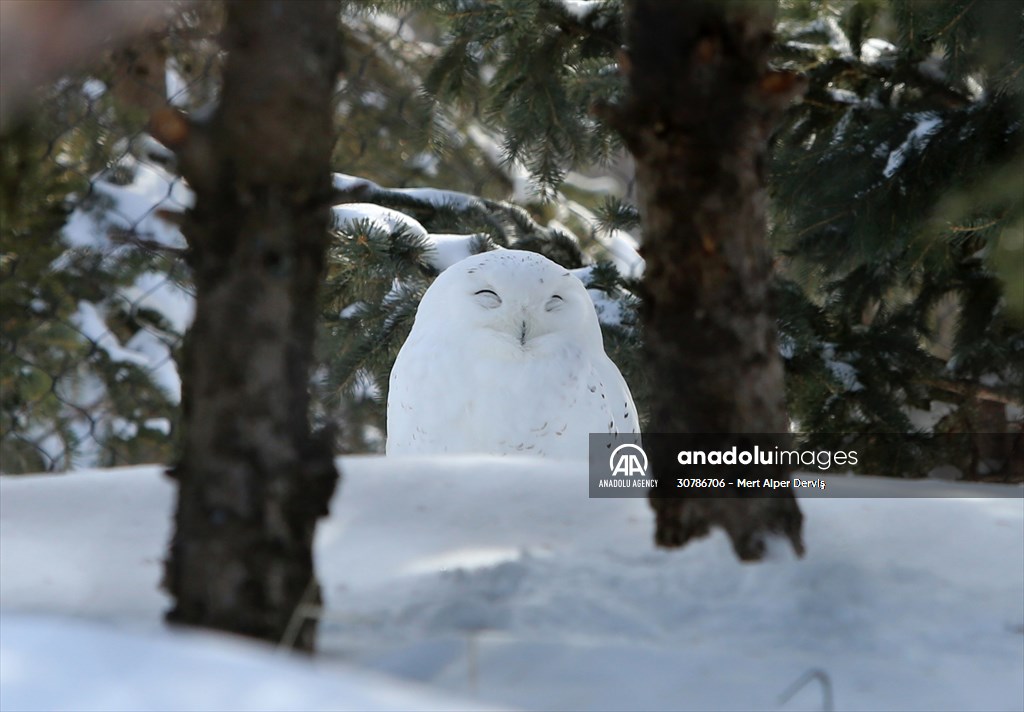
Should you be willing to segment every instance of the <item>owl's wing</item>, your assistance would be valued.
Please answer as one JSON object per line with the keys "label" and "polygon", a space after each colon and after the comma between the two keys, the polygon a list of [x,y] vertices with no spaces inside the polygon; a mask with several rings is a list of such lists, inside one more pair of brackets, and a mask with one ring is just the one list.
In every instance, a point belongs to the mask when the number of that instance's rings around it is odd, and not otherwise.
{"label": "owl's wing", "polygon": [[386,454],[391,455],[425,454],[432,451],[430,434],[423,431],[422,424],[431,422],[428,405],[438,397],[436,380],[431,377],[428,366],[429,362],[416,342],[410,340],[404,344],[397,357],[390,376],[387,406],[387,429]]}
{"label": "owl's wing", "polygon": [[386,454],[391,455],[412,454],[414,419],[411,411],[409,386],[410,380],[403,372],[400,354],[393,368],[389,381],[386,421]]}
{"label": "owl's wing", "polygon": [[615,431],[619,433],[640,433],[640,425],[636,408],[629,388],[617,367],[606,355],[602,354],[602,358],[595,366],[603,384],[614,424]]}
{"label": "owl's wing", "polygon": [[387,430],[386,453],[390,455],[409,455],[472,451],[472,418],[478,417],[473,406],[477,398],[472,389],[472,381],[460,358],[438,358],[444,351],[436,346],[436,339],[408,339],[398,354],[390,376],[387,404]]}

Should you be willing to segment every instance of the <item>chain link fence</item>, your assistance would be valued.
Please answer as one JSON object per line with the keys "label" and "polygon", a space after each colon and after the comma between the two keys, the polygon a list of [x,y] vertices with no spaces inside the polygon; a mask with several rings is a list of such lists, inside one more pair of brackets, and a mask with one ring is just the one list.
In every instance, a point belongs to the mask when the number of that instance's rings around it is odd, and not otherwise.
{"label": "chain link fence", "polygon": [[0,283],[3,318],[0,377],[2,387],[0,449],[3,473],[62,470],[169,460],[182,392],[176,357],[194,305],[184,254],[187,245],[179,227],[183,213],[191,204],[191,192],[175,171],[173,154],[144,132],[148,113],[159,104],[194,110],[215,98],[219,60],[215,44],[216,12],[195,7],[128,46],[111,47],[89,67],[38,89],[30,110],[7,124],[3,137],[3,224]]}
{"label": "chain link fence", "polygon": [[[161,107],[174,107],[198,119],[212,110],[217,97],[222,53],[217,38],[223,14],[219,3],[174,6],[168,22],[146,31],[128,45],[108,48],[90,67],[39,89],[30,112],[10,121],[3,134],[3,228],[0,264],[2,323],[0,381],[0,453],[5,474],[171,460],[182,393],[177,359],[194,307],[180,222],[194,198],[176,171],[174,155],[145,132],[146,122]],[[410,117],[411,97],[382,87],[396,70],[387,57],[410,39],[409,18],[360,14],[353,16],[348,64],[352,74],[341,84],[339,153],[353,156],[354,171],[380,167],[377,157],[404,154],[394,148],[407,143],[416,120]],[[427,158],[388,166],[382,178],[400,181],[430,168]]]}
{"label": "chain link fence", "polygon": [[[177,359],[195,307],[181,222],[194,197],[177,172],[174,154],[146,133],[148,120],[170,106],[200,121],[216,108],[223,52],[218,39],[224,11],[220,3],[172,4],[168,17],[125,45],[110,47],[90,66],[39,89],[30,111],[6,126],[3,135],[3,228],[0,249],[0,305],[3,317],[0,375],[0,471],[7,474],[172,461],[181,397],[181,379]],[[527,173],[502,163],[500,140],[469,112],[449,112],[425,99],[420,81],[443,41],[441,25],[425,12],[381,13],[353,3],[340,22],[347,58],[338,86],[335,167],[387,187],[438,186],[487,199],[529,201]],[[342,358],[345,368],[329,366],[340,350],[367,347],[344,342],[345,321],[353,306],[335,293],[325,308],[324,368],[313,380],[316,417],[346,422],[338,447],[341,452],[382,449],[384,408],[380,384],[387,372]],[[534,213],[541,222],[595,240],[592,216],[576,201],[577,210]],[[613,190],[628,196],[632,189],[630,166],[625,162],[612,168]],[[609,182],[571,173],[578,193],[606,194]],[[606,253],[640,263],[625,237],[603,244]],[[345,253],[333,251],[328,281],[344,268]],[[385,365],[397,347],[381,348]]]}

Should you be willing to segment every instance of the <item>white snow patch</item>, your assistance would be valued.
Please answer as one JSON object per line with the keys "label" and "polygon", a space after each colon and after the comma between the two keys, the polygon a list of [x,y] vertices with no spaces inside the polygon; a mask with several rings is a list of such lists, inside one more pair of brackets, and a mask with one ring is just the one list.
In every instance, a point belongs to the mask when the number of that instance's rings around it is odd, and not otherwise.
{"label": "white snow patch", "polygon": [[93,78],[89,78],[84,81],[82,85],[82,92],[85,97],[91,101],[99,100],[107,91],[107,86],[103,81]]}
{"label": "white snow patch", "polygon": [[[390,195],[401,195],[425,204],[441,208],[447,208],[457,211],[465,211],[482,206],[480,199],[475,196],[462,192],[425,187],[403,188],[383,188],[374,182],[366,179],[339,173],[334,173],[332,177],[334,189],[341,191],[351,191],[357,189],[363,189],[367,191],[367,198],[373,199],[374,193],[379,192]],[[343,204],[336,207],[340,208],[357,204]]]}
{"label": "white snow patch", "polygon": [[836,123],[831,141],[831,145],[835,146],[842,142],[848,129],[853,117],[853,112],[847,111],[842,113],[842,115],[839,121]]}
{"label": "white snow patch", "polygon": [[134,175],[128,185],[117,185],[104,178],[101,173],[92,180],[92,189],[100,199],[110,201],[111,205],[95,210],[88,200],[85,207],[79,206],[71,214],[62,231],[63,240],[69,247],[105,250],[111,247],[110,231],[115,229],[133,232],[143,238],[167,247],[182,249],[187,245],[177,226],[157,216],[157,211],[162,210],[180,213],[193,206],[194,195],[181,178],[170,173],[161,166],[139,161],[128,155],[122,161],[123,167]]}
{"label": "white snow patch", "polygon": [[574,187],[587,192],[614,195],[621,195],[625,192],[625,188],[620,181],[613,177],[608,175],[596,176],[587,176],[575,171],[569,171],[564,178],[564,184]]}
{"label": "white snow patch", "polygon": [[440,159],[435,155],[428,152],[420,152],[411,157],[407,163],[408,167],[418,170],[431,177],[437,177],[440,164]]}
{"label": "white snow patch", "polygon": [[176,404],[180,402],[181,396],[181,380],[170,347],[156,335],[145,329],[134,333],[125,346],[142,355],[146,362],[146,369],[152,382],[161,390],[171,403]]}
{"label": "white snow patch", "polygon": [[388,107],[388,101],[386,96],[382,93],[378,91],[364,91],[359,98],[360,103],[364,105],[383,110]]}
{"label": "white snow patch", "polygon": [[597,229],[598,221],[593,212],[584,206],[574,201],[566,200],[565,207],[585,223],[593,228],[592,233],[593,237],[607,252],[621,275],[628,278],[638,278],[642,276],[645,268],[645,262],[639,253],[639,244],[635,237],[623,230],[612,230],[609,234]]}
{"label": "white snow patch", "polygon": [[910,407],[905,408],[905,413],[913,427],[924,432],[932,432],[940,420],[956,410],[956,406],[947,402],[933,400],[930,401],[928,410],[921,409]]}
{"label": "white snow patch", "polygon": [[581,243],[578,235],[564,223],[556,219],[552,219],[548,221],[546,228],[555,230],[570,238],[578,245]]}
{"label": "white snow patch", "polygon": [[362,432],[363,440],[372,451],[378,453],[383,453],[385,448],[386,437],[384,432],[376,426],[367,424],[362,427]]}
{"label": "white snow patch", "polygon": [[917,123],[902,144],[890,153],[883,174],[885,178],[891,178],[903,164],[909,151],[920,151],[924,149],[933,134],[940,128],[942,121],[938,114],[931,112],[923,112],[916,116]]}
{"label": "white snow patch", "polygon": [[338,664],[326,664],[275,653],[271,647],[223,635],[185,630],[133,631],[65,617],[12,614],[3,615],[3,660],[0,670],[5,710],[131,710],[137,712],[153,710],[471,710],[479,707],[400,680]]}
{"label": "white snow patch", "polygon": [[791,337],[785,334],[780,334],[778,338],[778,350],[782,359],[789,360],[795,355],[797,345],[795,340]]}
{"label": "white snow patch", "polygon": [[799,51],[816,53],[819,49],[820,45],[813,43],[792,40],[785,42],[785,47]]}
{"label": "white snow patch", "polygon": [[138,433],[139,428],[137,423],[118,416],[116,416],[110,420],[110,429],[112,434],[116,437],[125,440],[129,440],[135,437]]}
{"label": "white snow patch", "polygon": [[372,374],[365,369],[361,369],[354,375],[351,391],[354,397],[358,399],[379,401],[381,398],[382,392],[376,380]]}
{"label": "white snow patch", "polygon": [[367,188],[376,189],[380,187],[374,182],[364,178],[340,173],[332,173],[332,184],[335,189],[341,191],[348,191],[357,188]]}
{"label": "white snow patch", "polygon": [[898,49],[893,44],[885,40],[878,38],[870,38],[861,44],[861,59],[868,64],[873,64],[877,63],[881,60],[891,58]]}
{"label": "white snow patch", "polygon": [[785,44],[792,47],[817,52],[823,45],[812,35],[821,34],[825,36],[825,45],[842,57],[852,57],[852,49],[845,33],[834,16],[825,15],[808,22],[781,22],[778,29],[781,35],[812,39],[814,42],[789,41]]}
{"label": "white snow patch", "polygon": [[159,162],[165,163],[169,163],[175,160],[175,154],[163,144],[148,134],[142,134],[138,139],[138,147],[140,152],[145,158]]}
{"label": "white snow patch", "polygon": [[587,291],[595,307],[599,322],[603,325],[612,326],[622,326],[624,316],[621,303],[617,300],[609,296],[605,291],[597,289],[588,289]]}
{"label": "white snow patch", "polygon": [[947,80],[947,74],[945,68],[945,63],[941,54],[934,54],[917,63],[917,68],[920,73],[926,77],[935,81],[944,82]]}
{"label": "white snow patch", "polygon": [[[425,241],[429,248],[425,256],[426,261],[438,271],[442,271],[459,261],[473,254],[473,245],[482,236],[478,234],[465,235],[428,233],[419,222],[402,212],[370,203],[347,203],[333,207],[334,228],[351,231],[357,223],[365,221],[388,234],[403,227],[413,235]],[[415,191],[414,197],[439,204],[452,205],[459,209],[465,209],[468,205],[452,202],[462,194],[425,189],[406,189],[405,193]],[[347,176],[341,177],[335,174],[335,185],[355,185]]]}
{"label": "white snow patch", "polygon": [[416,36],[413,29],[405,20],[388,13],[382,12],[371,12],[369,18],[371,23],[377,27],[382,33],[397,37],[405,42],[416,42]]}
{"label": "white snow patch", "polygon": [[[838,710],[983,710],[1024,708],[1024,506],[1020,487],[848,476],[828,477],[829,498],[801,498],[808,552],[802,561],[780,550],[764,564],[739,564],[721,531],[674,552],[654,549],[652,515],[646,499],[587,499],[585,466],[521,458],[349,458],[339,460],[346,477],[316,535],[315,556],[326,605],[321,625],[321,653],[312,665],[221,637],[165,632],[161,617],[169,602],[158,587],[171,521],[175,487],[158,466],[0,479],[0,672],[6,709],[151,709],[376,708],[362,684],[349,685],[354,665],[472,698],[472,708],[488,702],[528,709],[777,710],[779,694],[812,668],[827,674]],[[812,684],[781,709],[823,709],[820,690]],[[457,701],[418,696],[391,702],[394,707],[456,706]],[[68,615],[104,621],[103,625],[72,621]]]}
{"label": "white snow patch", "polygon": [[143,367],[148,366],[149,362],[145,356],[127,348],[122,347],[117,337],[108,329],[104,317],[96,305],[85,300],[81,300],[75,313],[71,315],[70,320],[81,333],[83,337],[107,353],[112,361],[130,363]]}
{"label": "white snow patch", "polygon": [[140,274],[131,285],[120,289],[119,293],[134,309],[148,309],[156,312],[166,319],[171,329],[178,334],[184,334],[194,318],[195,302],[192,295],[165,274],[149,271]]}
{"label": "white snow patch", "polygon": [[471,235],[433,234],[427,235],[432,246],[426,257],[429,264],[439,271],[443,271],[454,264],[474,254],[473,247],[481,236],[476,234]]}
{"label": "white snow patch", "polygon": [[[368,190],[367,198],[373,198],[373,193],[378,192],[406,196],[422,203],[441,208],[448,208],[458,211],[465,211],[482,206],[480,199],[469,194],[456,191],[438,189],[426,187],[402,188],[383,188],[376,183],[367,179],[335,172],[332,176],[333,187],[339,191],[349,191],[360,189]],[[337,208],[361,204],[340,204]]]}
{"label": "white snow patch", "polygon": [[968,75],[965,79],[965,84],[971,99],[976,101],[982,98],[985,92],[983,85],[975,75]]}
{"label": "white snow patch", "polygon": [[829,88],[827,91],[828,95],[836,102],[851,104],[860,104],[860,97],[854,92],[849,90],[836,88]]}
{"label": "white snow patch", "polygon": [[167,61],[165,70],[166,98],[170,105],[184,108],[188,107],[191,98],[188,83],[181,72],[177,63],[172,57]]}
{"label": "white snow patch", "polygon": [[983,385],[991,388],[1003,385],[1003,379],[996,373],[989,372],[981,375],[979,378],[979,382]]}
{"label": "white snow patch", "polygon": [[333,226],[338,229],[352,229],[356,223],[364,221],[376,228],[388,233],[404,228],[415,237],[426,238],[428,233],[419,222],[402,212],[370,203],[346,203],[332,207],[333,219]]}
{"label": "white snow patch", "polygon": [[144,428],[160,433],[166,436],[171,434],[171,423],[169,419],[161,417],[159,418],[152,418],[146,419],[143,423]]}
{"label": "white snow patch", "polygon": [[480,199],[461,192],[428,188],[402,188],[400,189],[390,189],[390,192],[398,193],[438,207],[446,207],[460,211],[468,210],[475,206],[480,205]]}
{"label": "white snow patch", "polygon": [[343,308],[339,313],[339,317],[342,319],[350,319],[358,316],[365,312],[368,307],[365,301],[357,301]]}
{"label": "white snow patch", "polygon": [[608,251],[620,272],[624,277],[638,279],[642,277],[645,267],[645,262],[639,253],[639,245],[636,239],[626,231],[616,229],[606,236],[598,236],[598,240]]}
{"label": "white snow patch", "polygon": [[836,359],[835,344],[829,343],[822,344],[821,356],[827,369],[842,386],[846,392],[855,392],[863,390],[864,386],[859,382],[857,369],[852,364]]}
{"label": "white snow patch", "polygon": [[603,0],[556,0],[565,10],[567,14],[579,21],[585,21],[594,13],[607,3]]}
{"label": "white snow patch", "polygon": [[603,290],[590,287],[594,265],[589,265],[584,267],[570,270],[568,271],[578,278],[585,286],[597,313],[599,323],[603,326],[622,326],[625,315],[621,301]]}

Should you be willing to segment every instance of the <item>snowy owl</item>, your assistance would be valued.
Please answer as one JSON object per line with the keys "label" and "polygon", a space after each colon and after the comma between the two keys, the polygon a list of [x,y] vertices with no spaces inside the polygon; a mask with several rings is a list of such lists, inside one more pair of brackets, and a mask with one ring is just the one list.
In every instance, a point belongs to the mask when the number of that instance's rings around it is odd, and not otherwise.
{"label": "snowy owl", "polygon": [[588,458],[588,433],[639,433],[639,424],[632,396],[620,372],[604,352],[601,331],[593,303],[580,279],[540,254],[513,250],[498,250],[465,258],[440,274],[423,296],[411,331],[399,353],[391,373],[387,412],[387,451],[388,455],[456,453],[526,454],[556,458]]}

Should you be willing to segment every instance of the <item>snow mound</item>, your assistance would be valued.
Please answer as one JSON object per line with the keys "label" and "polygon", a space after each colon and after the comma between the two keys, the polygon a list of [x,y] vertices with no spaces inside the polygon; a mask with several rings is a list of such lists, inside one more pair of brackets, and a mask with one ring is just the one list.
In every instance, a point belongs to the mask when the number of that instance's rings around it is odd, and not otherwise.
{"label": "snow mound", "polygon": [[132,633],[97,624],[53,617],[13,615],[3,617],[2,663],[0,669],[4,709],[13,710],[142,711],[153,710],[357,710],[361,711],[408,710],[474,710],[480,707],[380,675],[336,665],[312,665],[306,660],[274,652],[273,648],[226,636],[197,632]]}
{"label": "snow mound", "polygon": [[[330,515],[318,530],[315,554],[325,597],[319,661],[356,665],[487,703],[535,709],[819,710],[825,708],[826,682],[836,710],[1011,710],[1024,708],[1024,502],[1020,497],[979,497],[978,493],[1007,494],[1006,486],[856,477],[830,478],[829,488],[842,498],[803,498],[807,555],[801,561],[779,546],[763,564],[741,564],[719,531],[676,552],[652,548],[652,513],[643,499],[589,499],[585,465],[518,458],[403,458],[352,457],[339,460],[344,477]],[[8,616],[0,630],[4,708],[57,707],[62,701],[41,691],[39,679],[62,679],[59,631],[86,636],[85,629],[30,620],[10,627],[30,613],[103,619],[122,629],[162,630],[161,615],[168,603],[158,587],[173,503],[172,484],[154,467],[0,479],[0,610]],[[68,685],[96,691],[104,677],[161,691],[186,679],[174,671],[165,678],[145,663],[144,642],[110,643],[72,658],[93,680],[70,677]],[[232,663],[210,638],[194,645],[214,645],[207,655],[210,680],[221,670],[237,697],[210,697],[209,708],[242,706],[262,681],[297,680],[290,665],[272,671],[258,662]],[[343,707],[349,699],[376,710],[374,698],[328,696],[312,681],[295,686],[295,705]],[[783,702],[779,701],[792,682],[813,678]],[[9,687],[16,673],[37,687]],[[156,698],[130,697],[137,708]],[[335,673],[339,686],[349,684],[347,674]]]}

